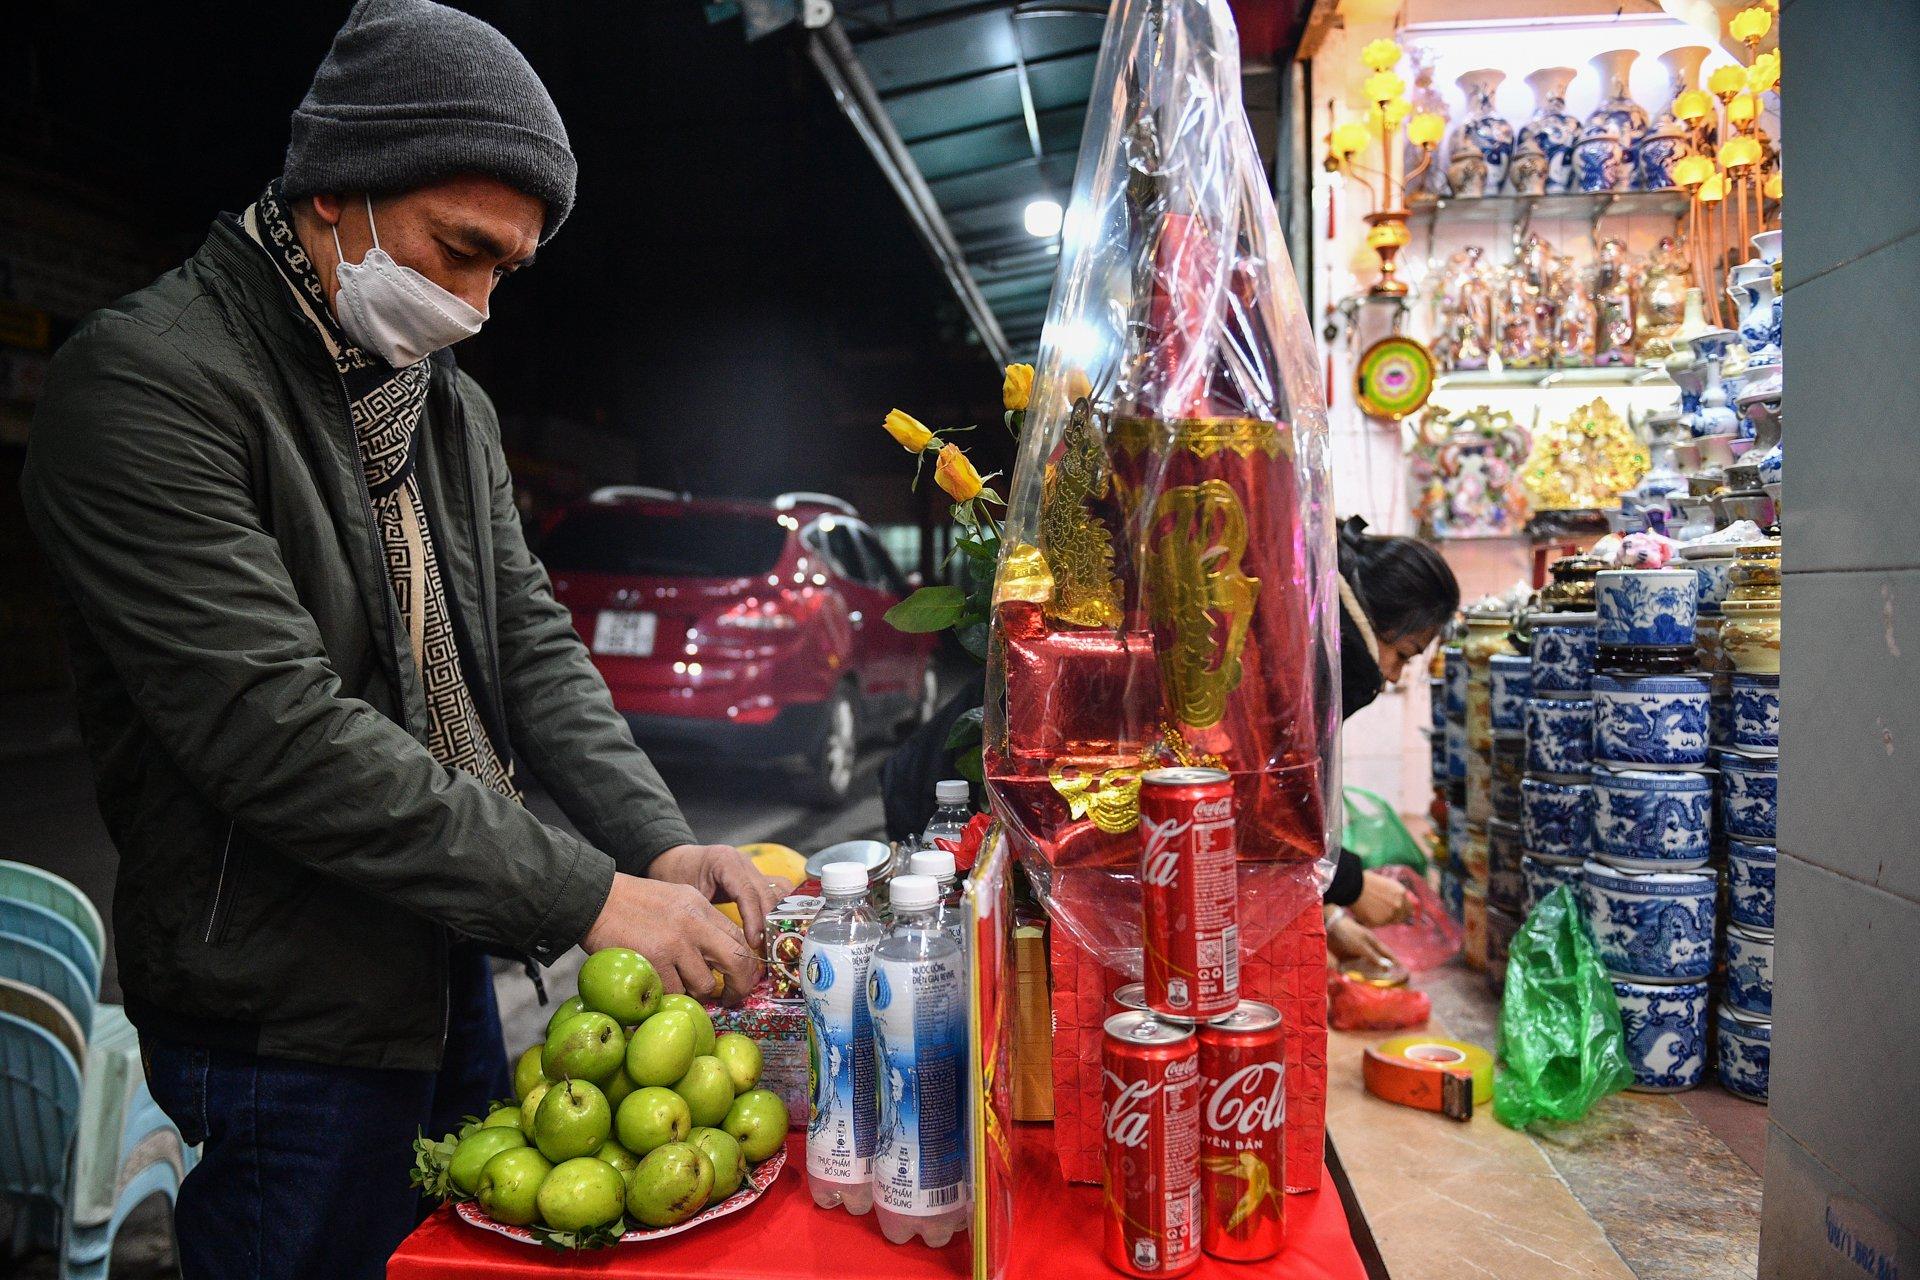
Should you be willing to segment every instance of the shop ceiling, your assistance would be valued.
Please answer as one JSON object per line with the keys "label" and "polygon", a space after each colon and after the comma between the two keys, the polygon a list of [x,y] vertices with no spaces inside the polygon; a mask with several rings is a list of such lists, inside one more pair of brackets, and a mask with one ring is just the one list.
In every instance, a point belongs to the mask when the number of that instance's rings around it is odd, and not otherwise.
{"label": "shop ceiling", "polygon": [[[1109,5],[1101,0],[720,0],[706,9],[717,20],[740,16],[750,39],[797,22],[806,30],[810,57],[904,206],[985,350],[996,363],[1031,358],[1039,338],[1058,255],[1061,209],[1067,204]],[[1291,36],[1302,0],[1234,0],[1247,61],[1266,60]]]}

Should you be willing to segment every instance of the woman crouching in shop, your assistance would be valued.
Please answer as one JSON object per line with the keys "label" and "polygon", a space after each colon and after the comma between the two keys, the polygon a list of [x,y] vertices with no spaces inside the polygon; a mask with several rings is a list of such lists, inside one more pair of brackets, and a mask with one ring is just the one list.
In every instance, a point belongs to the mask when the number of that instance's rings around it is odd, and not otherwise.
{"label": "woman crouching in shop", "polygon": [[[1460,588],[1451,568],[1431,545],[1410,537],[1368,535],[1365,521],[1356,515],[1342,524],[1339,537],[1342,709],[1346,718],[1371,703],[1435,642],[1460,607]],[[1342,848],[1335,875],[1324,896],[1329,951],[1339,960],[1393,959],[1370,929],[1408,919],[1411,907],[1409,892],[1398,881],[1363,869],[1359,856]]]}

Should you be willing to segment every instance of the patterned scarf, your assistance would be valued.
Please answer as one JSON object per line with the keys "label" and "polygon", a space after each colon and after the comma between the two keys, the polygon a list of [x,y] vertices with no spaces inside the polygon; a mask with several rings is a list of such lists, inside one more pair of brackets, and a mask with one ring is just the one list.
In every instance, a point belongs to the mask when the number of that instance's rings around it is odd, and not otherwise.
{"label": "patterned scarf", "polygon": [[244,228],[278,266],[296,304],[322,339],[342,380],[391,585],[414,661],[421,672],[430,722],[429,750],[444,766],[464,770],[506,797],[521,799],[510,770],[489,738],[468,685],[415,468],[415,447],[424,414],[432,367],[430,360],[397,370],[378,356],[355,346],[336,323],[317,270],[299,242],[277,178],[243,217]]}

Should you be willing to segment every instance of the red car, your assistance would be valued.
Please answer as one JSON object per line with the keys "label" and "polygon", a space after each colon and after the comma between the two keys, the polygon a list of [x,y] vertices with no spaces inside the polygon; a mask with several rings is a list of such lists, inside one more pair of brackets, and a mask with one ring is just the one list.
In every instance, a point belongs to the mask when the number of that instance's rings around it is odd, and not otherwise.
{"label": "red car", "polygon": [[822,494],[792,494],[767,502],[687,499],[662,490],[617,486],[599,491],[566,509],[543,542],[542,560],[638,742],[661,754],[717,753],[757,760],[799,756],[805,763],[803,794],[816,803],[833,804],[849,793],[860,741],[874,732],[920,721],[935,708],[934,637],[900,633],[882,615],[912,589],[888,553],[850,504]]}

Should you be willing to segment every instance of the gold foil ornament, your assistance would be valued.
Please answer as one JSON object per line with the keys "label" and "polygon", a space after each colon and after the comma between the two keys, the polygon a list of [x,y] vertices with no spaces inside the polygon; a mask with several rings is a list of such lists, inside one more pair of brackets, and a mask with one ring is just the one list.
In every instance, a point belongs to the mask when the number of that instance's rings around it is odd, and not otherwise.
{"label": "gold foil ornament", "polygon": [[1228,696],[1241,680],[1240,660],[1261,583],[1240,571],[1247,544],[1247,519],[1238,495],[1226,481],[1211,478],[1199,484],[1174,487],[1164,492],[1156,503],[1147,546],[1147,570],[1151,587],[1151,610],[1156,628],[1167,637],[1157,650],[1168,702],[1182,725],[1202,729],[1218,724],[1225,714]]}

